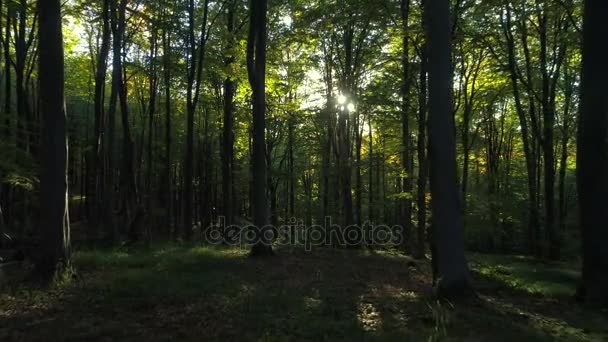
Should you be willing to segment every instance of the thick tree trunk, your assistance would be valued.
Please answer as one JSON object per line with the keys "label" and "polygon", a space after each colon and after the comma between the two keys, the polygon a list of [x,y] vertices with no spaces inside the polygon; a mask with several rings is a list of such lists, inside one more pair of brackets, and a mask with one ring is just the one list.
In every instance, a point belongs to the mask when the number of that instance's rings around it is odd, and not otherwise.
{"label": "thick tree trunk", "polygon": [[39,65],[40,99],[43,122],[43,145],[44,151],[41,162],[40,197],[42,241],[44,241],[42,250],[43,255],[38,262],[38,267],[41,274],[49,279],[64,268],[68,266],[70,261],[70,233],[67,196],[67,164],[68,158],[67,135],[67,120],[64,101],[64,58],[60,0],[38,0],[38,11],[40,18],[39,33]]}
{"label": "thick tree trunk", "polygon": [[433,244],[436,249],[437,280],[436,289],[440,296],[456,296],[466,294],[470,288],[467,262],[465,258],[462,217],[456,170],[456,155],[455,126],[452,105],[452,88],[450,14],[450,0],[426,0],[424,11],[428,31],[429,79],[429,120],[428,124],[429,136],[430,183],[431,187],[433,220]]}
{"label": "thick tree trunk", "polygon": [[579,125],[577,159],[580,223],[582,231],[583,249],[582,282],[579,295],[590,304],[608,307],[608,250],[605,245],[608,241],[608,230],[605,225],[608,220],[607,200],[608,196],[608,130],[608,101],[606,95],[606,79],[608,79],[608,68],[604,44],[605,38],[608,34],[608,26],[605,22],[605,13],[608,13],[608,2],[601,0],[586,0],[584,12],[582,86],[581,108]]}
{"label": "thick tree trunk", "polygon": [[251,256],[266,256],[273,255],[272,244],[265,235],[265,228],[268,224],[268,205],[267,192],[265,156],[266,151],[265,133],[266,129],[265,112],[266,51],[267,29],[267,0],[251,0],[250,5],[250,27],[247,48],[247,64],[249,79],[253,92],[253,146],[252,150],[253,194],[253,216],[256,233],[256,238],[251,251]]}

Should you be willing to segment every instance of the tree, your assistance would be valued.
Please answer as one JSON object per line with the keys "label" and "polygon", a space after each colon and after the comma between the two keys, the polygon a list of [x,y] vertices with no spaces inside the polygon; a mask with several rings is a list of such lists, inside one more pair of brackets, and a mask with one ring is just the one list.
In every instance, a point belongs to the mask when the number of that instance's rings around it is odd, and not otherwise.
{"label": "tree", "polygon": [[37,4],[40,18],[39,31],[39,72],[41,113],[43,121],[42,137],[44,152],[41,156],[40,198],[42,239],[43,243],[42,250],[43,255],[38,262],[38,269],[44,277],[51,277],[63,267],[68,267],[70,260],[70,233],[67,198],[67,166],[68,156],[67,133],[67,120],[64,101],[64,56],[61,11],[61,5],[60,0],[39,0]]}
{"label": "tree", "polygon": [[192,233],[193,200],[194,174],[194,115],[199,101],[202,76],[206,47],[211,27],[207,27],[209,8],[209,0],[204,0],[202,26],[198,43],[197,42],[195,31],[195,4],[194,0],[189,0],[187,9],[188,15],[188,25],[187,90],[187,113],[186,150],[184,158],[183,220],[182,233],[184,238],[189,239]]}
{"label": "tree", "polygon": [[[110,26],[110,0],[103,0],[101,17],[102,23],[101,45],[97,55],[95,68],[94,105],[94,133],[95,133],[90,167],[90,171],[93,184],[95,200],[94,202],[95,206],[94,221],[98,220],[99,216],[98,212],[101,208],[97,207],[102,205],[103,180],[105,163],[103,163],[103,143],[105,127],[105,110],[104,106],[106,78],[107,72],[107,62],[110,50],[111,31]],[[111,230],[107,234],[112,235]],[[105,229],[111,229],[109,226]]]}
{"label": "tree", "polygon": [[436,285],[438,294],[442,296],[455,296],[465,294],[470,288],[467,262],[464,253],[463,224],[460,208],[460,193],[457,186],[455,127],[451,98],[453,86],[451,66],[450,0],[425,0],[424,13],[427,25],[429,86],[429,119],[428,123],[430,175],[433,220],[432,225],[432,242],[436,251],[434,256],[438,281]]}
{"label": "tree", "polygon": [[[224,81],[224,106],[223,129],[222,136],[223,140],[222,161],[222,184],[223,206],[223,214],[225,217],[225,223],[227,227],[233,223],[233,177],[234,171],[233,167],[234,157],[234,135],[233,131],[234,111],[234,99],[236,83],[232,75],[227,75]],[[226,47],[226,52],[225,65],[229,71],[235,60],[234,55],[235,33],[235,19],[236,1],[231,0],[227,7],[227,13],[226,13],[228,41]]]}
{"label": "tree", "polygon": [[252,156],[253,190],[253,224],[256,231],[256,239],[251,250],[251,256],[268,256],[273,254],[271,242],[266,239],[265,230],[268,224],[268,207],[267,198],[266,165],[265,161],[266,153],[265,131],[266,124],[265,120],[266,58],[267,18],[267,0],[250,0],[250,25],[247,46],[247,68],[251,87],[253,91],[252,101],[253,105],[253,152]]}
{"label": "tree", "polygon": [[601,0],[586,0],[584,10],[583,47],[582,82],[578,145],[577,173],[579,197],[580,225],[582,232],[583,255],[582,274],[582,283],[579,293],[583,299],[590,303],[608,306],[608,249],[604,248],[608,240],[608,230],[606,226],[608,215],[606,208],[608,197],[608,102],[606,95],[606,80],[608,76],[608,67],[605,62],[606,56],[603,42],[608,32],[604,14],[608,12],[608,3]]}
{"label": "tree", "polygon": [[[402,82],[401,116],[402,126],[402,146],[403,150],[401,158],[401,163],[406,176],[402,178],[403,193],[407,196],[403,200],[402,207],[402,212],[405,228],[407,234],[411,233],[412,220],[411,216],[412,206],[410,197],[412,192],[413,184],[413,166],[411,133],[409,125],[410,93],[411,84],[409,54],[410,45],[409,28],[410,6],[410,0],[400,0],[400,6],[402,31],[402,46],[403,50],[402,61],[402,73],[403,77]],[[370,151],[371,149],[371,137],[370,139]],[[370,178],[371,176],[371,166],[370,168]],[[371,127],[370,129],[370,137],[371,135]]]}

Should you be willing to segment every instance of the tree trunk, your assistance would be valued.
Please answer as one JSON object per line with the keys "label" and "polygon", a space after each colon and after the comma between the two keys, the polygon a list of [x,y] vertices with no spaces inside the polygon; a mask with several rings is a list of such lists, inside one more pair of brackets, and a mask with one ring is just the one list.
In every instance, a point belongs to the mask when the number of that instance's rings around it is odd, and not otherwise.
{"label": "tree trunk", "polygon": [[158,30],[155,23],[151,23],[150,48],[150,60],[149,81],[148,116],[148,125],[147,158],[146,185],[147,189],[146,198],[146,210],[148,215],[152,215],[153,195],[153,169],[154,165],[153,160],[153,148],[154,118],[156,114],[156,102],[158,86],[157,64],[158,48]]}
{"label": "tree trunk", "polygon": [[373,165],[374,157],[373,140],[372,117],[370,113],[368,118],[369,132],[369,150],[368,154],[369,164],[369,169],[368,173],[369,181],[368,179],[369,185],[369,194],[368,215],[368,219],[370,224],[374,225],[375,215],[374,190],[373,181]]}
{"label": "tree trunk", "polygon": [[171,72],[170,68],[171,64],[171,51],[170,34],[166,27],[163,30],[163,57],[165,104],[165,168],[164,172],[165,176],[165,183],[163,198],[168,207],[166,211],[166,226],[169,232],[172,232],[173,204],[174,195],[173,197],[172,174],[172,150],[171,99]]}
{"label": "tree trunk", "polygon": [[362,202],[363,190],[361,170],[361,159],[362,139],[363,131],[358,127],[363,125],[360,121],[360,117],[361,116],[357,115],[355,127],[354,126],[355,132],[355,164],[356,162],[355,171],[355,224],[361,227],[362,221]]}
{"label": "tree trunk", "polygon": [[[515,106],[521,128],[521,134],[526,164],[528,187],[528,250],[531,255],[540,255],[539,240],[539,215],[537,202],[538,200],[538,187],[536,181],[537,172],[538,168],[536,163],[537,157],[534,140],[530,138],[531,136],[527,118],[522,103],[520,89],[518,79],[518,74],[516,61],[515,42],[512,32],[511,13],[510,7],[506,7],[506,14],[502,23],[503,32],[507,41],[507,49],[509,74],[515,102]],[[533,110],[534,106],[530,106],[530,117],[535,117]]]}
{"label": "tree trunk", "polygon": [[113,68],[118,69],[116,76],[118,77],[117,83],[120,107],[122,128],[123,132],[123,151],[121,171],[121,188],[123,204],[122,210],[124,217],[124,227],[128,227],[129,238],[132,242],[137,239],[136,233],[132,228],[132,224],[134,220],[138,215],[136,212],[139,202],[138,191],[135,179],[134,163],[135,159],[134,148],[134,144],[131,133],[130,126],[126,79],[124,75],[124,66],[122,60],[124,39],[126,30],[126,20],[127,0],[120,0],[115,19],[117,20],[114,33],[114,54],[115,56]]}
{"label": "tree trunk", "polygon": [[[233,131],[234,111],[234,95],[236,87],[236,83],[233,79],[232,75],[228,75],[224,81],[224,107],[223,132],[222,175],[223,214],[225,218],[226,227],[233,223],[233,195],[232,191],[233,183],[234,135]],[[224,62],[227,70],[231,70],[231,65],[236,61],[231,51],[234,49],[235,11],[236,2],[232,0],[227,9],[227,21],[228,43],[226,47],[227,57]]]}
{"label": "tree trunk", "polygon": [[60,0],[38,0],[38,11],[40,18],[39,33],[39,65],[40,99],[43,122],[43,145],[44,151],[41,162],[40,195],[41,221],[43,248],[43,255],[38,262],[38,268],[43,276],[49,279],[64,268],[69,266],[70,260],[70,233],[68,209],[67,168],[68,155],[67,138],[67,120],[64,101],[64,58]]}
{"label": "tree trunk", "polygon": [[436,288],[439,295],[448,297],[466,294],[470,288],[468,268],[464,253],[463,227],[456,170],[456,148],[452,96],[453,83],[451,67],[450,0],[426,0],[424,11],[428,31],[429,103],[429,120],[428,124],[429,140],[430,182],[432,199],[433,227],[433,243],[436,250],[437,280]]}
{"label": "tree trunk", "polygon": [[102,214],[100,206],[102,205],[104,187],[103,182],[104,173],[109,171],[105,170],[103,143],[106,121],[104,107],[105,89],[107,68],[107,64],[110,48],[111,31],[110,28],[110,0],[104,0],[102,6],[102,26],[101,45],[97,57],[95,75],[94,98],[94,114],[95,118],[94,125],[94,148],[92,152],[90,167],[91,174],[89,178],[92,183],[91,189],[94,189],[92,202],[94,210],[93,216],[94,222],[98,222]]}
{"label": "tree trunk", "polygon": [[195,5],[194,0],[189,0],[188,5],[188,20],[189,24],[188,35],[188,40],[189,56],[188,61],[187,110],[186,147],[183,170],[184,179],[183,196],[183,208],[182,235],[184,239],[189,240],[192,233],[193,197],[194,175],[194,115],[198,104],[202,75],[203,60],[205,56],[206,44],[208,36],[207,22],[209,6],[209,0],[204,0],[203,17],[200,41],[198,45],[196,41],[194,29],[195,17]]}
{"label": "tree trunk", "polygon": [[608,34],[608,26],[605,22],[605,13],[608,13],[608,2],[601,0],[586,0],[584,9],[583,54],[581,104],[578,138],[577,176],[579,196],[580,224],[582,231],[583,258],[582,273],[582,283],[579,294],[587,303],[608,307],[608,250],[605,245],[608,241],[608,230],[605,225],[608,220],[608,210],[606,210],[606,202],[608,198],[608,131],[608,102],[606,96],[608,73],[605,50],[603,42]]}
{"label": "tree trunk", "polygon": [[288,179],[288,190],[287,188],[288,196],[288,210],[287,221],[295,217],[296,188],[296,181],[294,167],[294,155],[295,133],[295,127],[293,114],[290,112],[288,115],[288,126],[287,157]]}
{"label": "tree trunk", "polygon": [[428,168],[426,152],[427,152],[427,141],[426,137],[427,121],[427,53],[426,45],[422,47],[420,59],[419,90],[418,128],[417,147],[418,170],[417,187],[417,238],[414,253],[415,259],[421,259],[425,258],[426,232],[426,212],[427,208],[426,203],[426,193]]}
{"label": "tree trunk", "polygon": [[252,151],[253,193],[253,216],[256,233],[256,238],[251,250],[251,256],[268,256],[273,255],[272,242],[268,240],[264,233],[268,222],[268,208],[265,158],[266,149],[265,134],[266,129],[265,112],[266,51],[267,29],[267,0],[252,1],[250,3],[250,25],[247,46],[247,65],[249,80],[253,93],[253,147]]}
{"label": "tree trunk", "polygon": [[412,230],[412,204],[411,197],[413,185],[412,141],[409,124],[410,89],[411,85],[409,56],[409,26],[410,0],[401,0],[400,4],[402,25],[402,44],[403,48],[402,63],[402,95],[401,110],[402,132],[402,150],[401,163],[405,175],[402,180],[402,191],[406,197],[401,200],[403,206],[402,211],[405,239],[407,239]]}

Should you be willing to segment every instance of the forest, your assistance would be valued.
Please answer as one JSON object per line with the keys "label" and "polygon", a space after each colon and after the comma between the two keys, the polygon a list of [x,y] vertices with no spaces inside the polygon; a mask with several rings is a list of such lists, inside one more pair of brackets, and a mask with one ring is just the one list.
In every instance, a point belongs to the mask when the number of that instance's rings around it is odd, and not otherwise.
{"label": "forest", "polygon": [[608,1],[597,0],[0,0],[0,341],[126,340],[287,341],[608,341],[608,219],[608,56],[604,46],[608,31]]}

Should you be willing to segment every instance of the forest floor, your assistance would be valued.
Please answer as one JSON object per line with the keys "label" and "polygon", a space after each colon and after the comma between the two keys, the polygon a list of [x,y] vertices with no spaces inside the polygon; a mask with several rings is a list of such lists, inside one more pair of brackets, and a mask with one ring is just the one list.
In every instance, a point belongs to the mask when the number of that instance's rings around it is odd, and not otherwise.
{"label": "forest floor", "polygon": [[28,285],[0,288],[0,341],[109,341],[122,340],[169,341],[480,341],[608,341],[608,313],[582,307],[572,299],[578,273],[567,265],[539,263],[520,257],[509,256],[469,255],[479,297],[456,303],[441,302],[431,299],[431,280],[428,263],[417,263],[396,253],[325,249],[320,249],[310,253],[293,249],[280,250],[273,259],[250,259],[244,250],[185,246],[166,246],[147,250],[122,251],[114,250],[79,251],[74,255],[77,275],[44,290]]}

